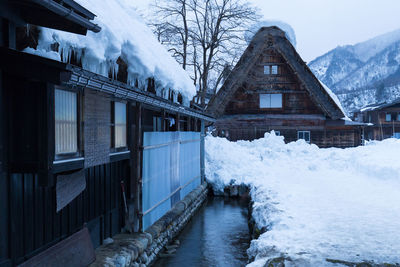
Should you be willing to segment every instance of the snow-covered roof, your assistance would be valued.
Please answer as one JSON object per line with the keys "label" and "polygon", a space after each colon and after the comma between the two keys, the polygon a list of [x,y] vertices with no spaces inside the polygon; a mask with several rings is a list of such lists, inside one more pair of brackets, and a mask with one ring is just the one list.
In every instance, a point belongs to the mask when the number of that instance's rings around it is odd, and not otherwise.
{"label": "snow-covered roof", "polygon": [[297,43],[294,29],[288,24],[282,21],[276,20],[265,20],[263,21],[257,22],[257,23],[253,25],[246,31],[244,36],[247,43],[250,43],[254,36],[261,28],[275,26],[281,29],[285,34],[287,38],[292,44],[295,48]]}
{"label": "snow-covered roof", "polygon": [[[96,0],[75,0],[98,16],[93,21],[103,29],[98,33],[89,32],[86,36],[45,28],[41,29],[37,54],[44,56],[49,55],[52,59],[56,59],[55,55],[47,53],[51,50],[51,45],[55,43],[59,44],[58,52],[61,56],[60,61],[69,62],[72,50],[81,61],[84,69],[106,76],[111,72],[116,74],[118,70],[117,60],[120,56],[128,66],[128,84],[133,85],[137,79],[144,84],[146,78],[155,78],[157,94],[161,96],[161,88],[171,89],[182,94],[186,104],[196,93],[196,89],[188,74],[168,53],[165,48],[161,45],[136,11],[133,5],[133,1],[127,0],[104,0],[100,2]],[[30,53],[35,53],[28,49]]]}
{"label": "snow-covered roof", "polygon": [[351,121],[351,119],[347,116],[345,111],[339,99],[333,91],[320,80],[319,81],[320,83],[324,89],[335,103],[339,108],[345,116],[344,118]]}
{"label": "snow-covered roof", "polygon": [[252,63],[253,65],[255,61],[264,50],[266,41],[271,40],[271,47],[278,50],[284,58],[295,74],[304,85],[305,88],[319,105],[324,113],[331,119],[339,119],[344,118],[348,120],[338,98],[331,90],[318,80],[312,72],[301,58],[288,38],[287,33],[275,26],[269,27],[262,27],[254,36],[249,45],[234,68],[225,81],[221,88],[211,100],[207,107],[207,111],[217,118],[223,115],[226,106],[233,97],[240,84],[242,84],[243,80],[248,78],[246,71]]}
{"label": "snow-covered roof", "polygon": [[378,109],[380,109],[392,106],[400,103],[400,99],[397,99],[393,101],[388,103],[388,102],[375,103],[367,105],[363,107],[358,111],[362,112],[371,111]]}

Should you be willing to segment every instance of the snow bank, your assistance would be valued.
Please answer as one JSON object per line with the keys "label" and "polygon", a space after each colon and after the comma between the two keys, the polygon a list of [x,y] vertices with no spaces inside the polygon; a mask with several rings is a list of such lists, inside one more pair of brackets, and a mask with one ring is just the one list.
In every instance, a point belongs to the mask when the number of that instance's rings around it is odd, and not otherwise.
{"label": "snow bank", "polygon": [[51,45],[57,42],[59,46],[58,52],[62,57],[62,62],[69,62],[72,50],[82,61],[83,67],[88,70],[106,76],[110,71],[116,75],[118,69],[117,60],[120,56],[128,64],[128,81],[132,86],[138,77],[140,82],[145,83],[145,79],[154,77],[156,81],[157,92],[160,96],[162,88],[170,88],[182,93],[186,101],[191,100],[197,91],[188,75],[157,40],[151,31],[145,24],[143,20],[137,13],[134,7],[134,1],[126,0],[104,0],[100,3],[96,0],[75,0],[80,4],[97,15],[94,22],[103,28],[99,33],[89,31],[87,36],[79,35],[46,28],[42,28],[39,41],[38,50],[45,51],[51,51]]}
{"label": "snow bank", "polygon": [[255,257],[255,261],[248,266],[263,266],[267,260],[282,256],[286,258],[286,263],[290,266],[341,266],[325,260],[330,259],[352,262],[373,261],[377,263],[400,263],[400,162],[397,157],[400,150],[400,140],[390,139],[380,142],[371,142],[365,147],[342,149],[333,148],[321,149],[314,145],[310,145],[301,140],[284,145],[283,137],[267,133],[264,138],[252,142],[246,141],[230,142],[225,139],[208,136],[206,140],[206,176],[216,190],[222,190],[224,185],[245,183],[250,186],[253,203],[253,216],[259,228],[265,227],[268,231],[264,233],[256,240],[252,241],[248,253],[250,257]]}
{"label": "snow bank", "polygon": [[251,26],[249,30],[245,32],[245,36],[244,36],[247,43],[250,43],[254,36],[258,31],[260,28],[265,27],[277,26],[278,27],[285,32],[286,36],[295,48],[297,43],[296,41],[296,37],[295,32],[292,27],[288,24],[284,22],[277,20],[266,20],[257,23]]}

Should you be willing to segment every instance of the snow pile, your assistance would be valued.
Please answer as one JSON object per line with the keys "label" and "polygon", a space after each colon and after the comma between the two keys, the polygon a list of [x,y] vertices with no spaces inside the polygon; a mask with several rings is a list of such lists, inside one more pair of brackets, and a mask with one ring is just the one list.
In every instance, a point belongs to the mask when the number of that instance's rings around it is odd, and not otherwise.
{"label": "snow pile", "polygon": [[206,174],[215,190],[223,190],[224,186],[231,183],[236,184],[244,183],[250,185],[253,204],[253,216],[259,229],[268,229],[256,240],[252,240],[248,255],[256,260],[248,266],[263,266],[269,260],[282,256],[288,266],[342,266],[326,260],[329,259],[351,262],[400,263],[400,162],[397,157],[400,150],[400,140],[390,139],[380,142],[372,142],[364,147],[341,149],[334,148],[320,149],[314,145],[310,145],[301,140],[284,145],[283,137],[267,133],[264,138],[252,142],[246,141],[230,142],[225,139],[208,136],[206,140]]}
{"label": "snow pile", "polygon": [[297,43],[296,38],[295,32],[292,27],[288,24],[284,22],[277,20],[266,20],[257,23],[251,26],[250,29],[245,32],[245,36],[244,36],[247,43],[250,43],[256,33],[263,27],[268,27],[275,26],[279,28],[283,31],[285,32],[287,38],[292,44],[295,48]]}
{"label": "snow pile", "polygon": [[98,33],[88,31],[87,36],[79,35],[46,28],[42,28],[38,47],[39,51],[50,51],[53,43],[59,43],[58,51],[63,62],[69,62],[73,51],[76,57],[81,60],[84,69],[106,76],[111,72],[115,75],[118,71],[117,58],[121,57],[128,65],[128,84],[133,85],[136,79],[145,84],[145,79],[154,77],[156,81],[157,94],[161,95],[162,88],[168,89],[170,88],[180,92],[184,96],[186,104],[195,95],[196,90],[190,77],[168,53],[157,40],[151,31],[145,24],[143,20],[137,13],[134,7],[134,1],[126,0],[103,0],[100,5],[98,0],[77,0],[78,3],[87,8],[97,16],[94,21],[103,29]]}

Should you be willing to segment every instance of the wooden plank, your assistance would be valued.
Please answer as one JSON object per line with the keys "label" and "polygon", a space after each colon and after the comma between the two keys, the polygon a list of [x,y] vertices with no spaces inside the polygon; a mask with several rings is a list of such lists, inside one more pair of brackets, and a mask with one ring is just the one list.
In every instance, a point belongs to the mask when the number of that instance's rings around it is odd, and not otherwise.
{"label": "wooden plank", "polygon": [[9,203],[8,192],[8,178],[5,173],[3,173],[0,169],[0,218],[2,218],[0,221],[0,236],[3,238],[0,238],[0,262],[8,258],[8,254],[9,250],[8,246],[9,236],[9,218],[8,214],[9,208],[8,210]]}
{"label": "wooden plank", "polygon": [[83,222],[88,222],[89,220],[89,188],[90,186],[89,181],[88,172],[89,171],[85,170],[85,177],[87,186],[85,190],[83,191],[82,196],[83,207],[82,212]]}
{"label": "wooden plank", "polygon": [[95,218],[95,202],[94,204],[95,199],[94,195],[95,195],[94,176],[93,172],[93,168],[89,168],[88,171],[88,184],[89,188],[88,192],[89,208],[88,206],[89,212],[88,221],[93,220],[91,219]]}
{"label": "wooden plank", "polygon": [[43,219],[44,218],[43,213],[43,204],[44,206],[43,199],[43,189],[40,185],[39,183],[39,179],[38,175],[35,175],[35,182],[34,203],[35,207],[34,214],[35,214],[34,218],[35,218],[34,222],[35,228],[34,237],[35,241],[34,242],[35,248],[39,248],[40,247],[44,244]]}
{"label": "wooden plank", "polygon": [[84,224],[83,215],[83,193],[81,193],[76,199],[76,219],[77,227],[79,227],[83,225]]}
{"label": "wooden plank", "polygon": [[34,266],[38,267],[55,266],[87,266],[95,260],[95,254],[92,242],[91,241],[88,229],[84,227],[82,230],[76,233],[62,241],[51,247],[45,251],[18,266],[23,267]]}
{"label": "wooden plank", "polygon": [[23,208],[24,214],[24,248],[25,254],[28,254],[34,250],[34,223],[33,219],[34,201],[33,193],[34,187],[34,178],[32,174],[24,174],[23,181],[24,179],[24,194],[23,198],[24,202],[24,210]]}
{"label": "wooden plank", "polygon": [[22,181],[23,183],[23,178],[22,174],[10,174],[10,230],[11,228],[10,235],[13,238],[10,238],[10,254],[12,259],[16,262],[21,261],[21,257],[23,256],[24,247],[23,246],[23,224],[22,226],[23,218],[23,188]]}
{"label": "wooden plank", "polygon": [[92,169],[94,170],[93,174],[94,186],[94,205],[95,211],[94,213],[96,217],[100,215],[101,214],[100,209],[100,204],[101,198],[100,193],[101,195],[100,181],[99,170],[99,166],[96,166]]}
{"label": "wooden plank", "polygon": [[45,187],[44,192],[44,225],[43,223],[44,231],[44,237],[45,243],[50,243],[53,239],[53,223],[52,225],[53,220],[53,216],[55,212],[56,206],[55,208],[54,198],[53,198],[55,193],[54,188]]}

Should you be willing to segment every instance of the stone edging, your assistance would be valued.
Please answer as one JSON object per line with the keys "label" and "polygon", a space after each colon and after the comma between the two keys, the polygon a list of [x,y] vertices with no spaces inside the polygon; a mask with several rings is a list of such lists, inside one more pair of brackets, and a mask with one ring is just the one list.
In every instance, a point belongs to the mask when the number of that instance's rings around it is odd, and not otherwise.
{"label": "stone edging", "polygon": [[179,233],[191,218],[201,206],[207,197],[208,193],[208,184],[204,183],[191,192],[182,200],[175,204],[173,208],[151,226],[144,233],[124,234],[119,234],[113,237],[113,242],[102,246],[96,249],[96,261],[89,266],[95,267],[106,266],[114,267],[141,266],[139,267],[150,266],[157,259],[157,255],[161,252],[163,248],[171,242]]}

